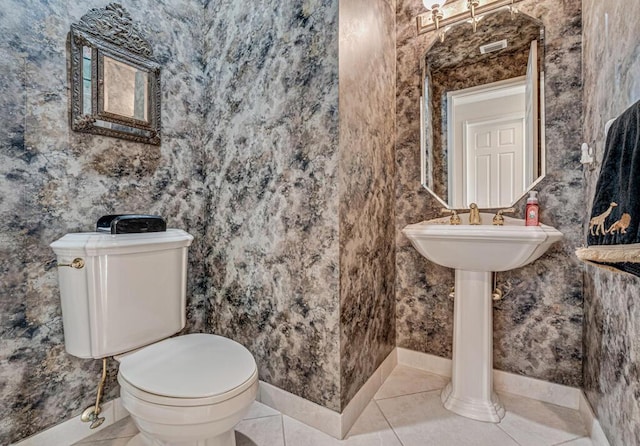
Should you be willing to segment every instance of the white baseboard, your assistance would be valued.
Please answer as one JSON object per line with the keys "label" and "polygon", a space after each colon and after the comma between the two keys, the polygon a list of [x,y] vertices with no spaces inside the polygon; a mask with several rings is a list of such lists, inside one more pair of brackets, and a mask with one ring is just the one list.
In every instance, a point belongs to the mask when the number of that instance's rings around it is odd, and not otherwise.
{"label": "white baseboard", "polygon": [[396,349],[394,349],[363,385],[341,413],[331,410],[267,383],[260,381],[259,401],[264,404],[286,415],[296,419],[307,425],[315,428],[337,439],[343,439],[397,364],[397,358]]}
{"label": "white baseboard", "polygon": [[369,403],[396,366],[397,364],[397,352],[395,347],[390,353],[346,406],[341,415],[341,435],[338,439],[343,439],[355,423]]}
{"label": "white baseboard", "polygon": [[[573,409],[578,411],[580,404],[580,397],[582,393],[580,389],[501,371],[494,369],[493,376],[495,390],[513,394]],[[447,377],[451,376],[452,361],[449,359],[397,347],[398,353],[398,364],[404,365]]]}
{"label": "white baseboard", "polygon": [[577,388],[549,382],[537,379],[497,370],[494,369],[493,375],[494,381],[494,388],[498,391],[514,394],[568,408],[578,410],[581,390]]}
{"label": "white baseboard", "polygon": [[451,377],[452,369],[452,361],[449,359],[433,355],[410,350],[405,348],[397,347],[398,360],[398,364],[414,368],[445,377]]}
{"label": "white baseboard", "polygon": [[580,391],[580,399],[579,410],[591,439],[594,446],[611,446],[606,436],[587,399],[584,393]]}
{"label": "white baseboard", "polygon": [[307,425],[315,428],[336,438],[340,438],[341,432],[341,415],[334,411],[267,383],[260,380],[259,395],[259,401],[264,404],[286,415],[296,419]]}
{"label": "white baseboard", "polygon": [[102,430],[129,415],[122,405],[120,398],[116,399],[102,404],[102,411],[100,415],[104,417],[105,421],[97,429],[89,429],[89,423],[81,421],[80,415],[56,425],[14,444],[16,446],[68,446],[84,439]]}

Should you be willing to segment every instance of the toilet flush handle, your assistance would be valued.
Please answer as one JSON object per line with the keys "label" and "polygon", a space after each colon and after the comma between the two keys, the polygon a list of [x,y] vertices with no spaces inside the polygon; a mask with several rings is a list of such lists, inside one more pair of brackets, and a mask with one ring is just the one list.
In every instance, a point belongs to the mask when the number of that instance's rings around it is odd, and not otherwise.
{"label": "toilet flush handle", "polygon": [[76,258],[71,261],[71,263],[66,264],[62,264],[58,263],[57,266],[60,267],[71,267],[77,269],[82,269],[85,265],[85,261],[81,258]]}

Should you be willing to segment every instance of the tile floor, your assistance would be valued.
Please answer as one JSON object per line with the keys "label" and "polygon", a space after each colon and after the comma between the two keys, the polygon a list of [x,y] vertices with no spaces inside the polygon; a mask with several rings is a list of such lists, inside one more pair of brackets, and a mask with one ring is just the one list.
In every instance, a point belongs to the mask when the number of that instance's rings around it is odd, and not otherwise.
{"label": "tile floor", "polygon": [[[236,446],[467,446],[593,446],[577,411],[509,394],[499,394],[508,413],[499,424],[474,421],[449,412],[441,406],[440,393],[448,379],[404,366],[397,366],[359,418],[345,440],[340,441],[257,402],[251,408],[245,419],[236,426]],[[124,446],[137,431],[129,417],[76,444],[84,446]]]}

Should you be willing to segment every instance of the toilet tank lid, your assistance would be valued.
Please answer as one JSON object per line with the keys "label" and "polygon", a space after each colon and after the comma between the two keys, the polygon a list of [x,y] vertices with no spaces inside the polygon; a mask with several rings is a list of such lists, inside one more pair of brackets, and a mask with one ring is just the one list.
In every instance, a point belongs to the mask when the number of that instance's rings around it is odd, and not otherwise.
{"label": "toilet tank lid", "polygon": [[246,383],[255,373],[257,368],[254,358],[244,346],[230,339],[210,334],[189,334],[168,339],[151,345],[122,358],[119,371],[124,379],[137,388],[146,392],[167,397],[182,398],[205,398],[224,394]]}
{"label": "toilet tank lid", "polygon": [[55,241],[50,246],[57,255],[94,256],[109,254],[123,254],[127,253],[170,249],[190,246],[194,237],[181,229],[168,229],[164,232],[121,234],[114,234],[94,232],[70,233]]}

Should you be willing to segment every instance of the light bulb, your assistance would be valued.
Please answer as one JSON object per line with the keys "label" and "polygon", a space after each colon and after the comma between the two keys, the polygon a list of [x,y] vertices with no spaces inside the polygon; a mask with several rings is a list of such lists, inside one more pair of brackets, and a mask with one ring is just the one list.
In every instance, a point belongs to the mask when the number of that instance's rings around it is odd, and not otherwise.
{"label": "light bulb", "polygon": [[438,9],[442,7],[446,2],[448,0],[423,0],[423,4],[427,10]]}

